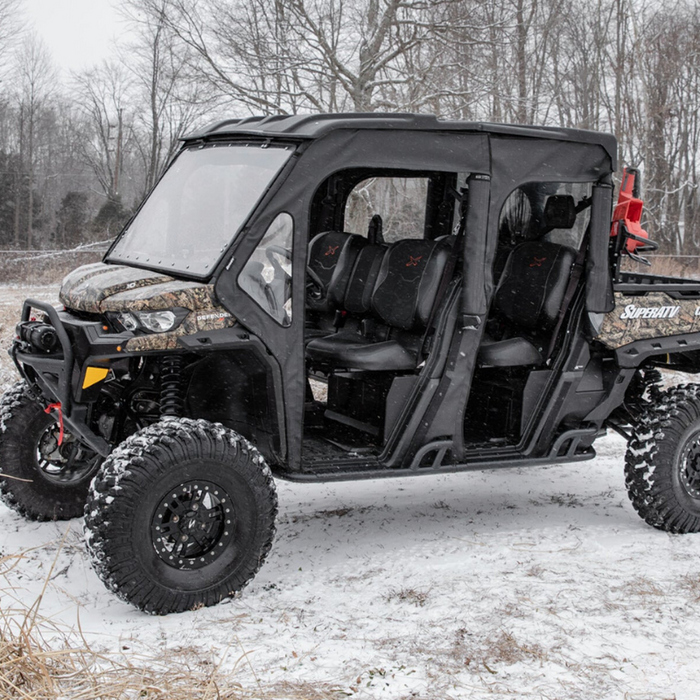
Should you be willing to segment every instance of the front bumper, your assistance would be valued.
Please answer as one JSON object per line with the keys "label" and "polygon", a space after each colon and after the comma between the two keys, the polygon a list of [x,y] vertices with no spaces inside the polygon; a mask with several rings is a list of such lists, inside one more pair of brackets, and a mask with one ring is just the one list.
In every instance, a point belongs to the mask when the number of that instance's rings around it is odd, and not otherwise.
{"label": "front bumper", "polygon": [[134,334],[129,332],[117,333],[105,331],[105,326],[99,321],[86,321],[56,309],[47,303],[28,298],[24,303],[20,324],[30,322],[31,310],[35,309],[43,313],[57,334],[60,348],[50,353],[38,351],[26,342],[16,339],[10,350],[10,354],[20,374],[37,398],[48,404],[59,403],[66,427],[99,454],[106,456],[111,450],[109,443],[89,427],[89,410],[100,391],[102,381],[93,382],[96,368],[103,379],[107,377],[114,362],[126,359],[127,354],[123,349]]}

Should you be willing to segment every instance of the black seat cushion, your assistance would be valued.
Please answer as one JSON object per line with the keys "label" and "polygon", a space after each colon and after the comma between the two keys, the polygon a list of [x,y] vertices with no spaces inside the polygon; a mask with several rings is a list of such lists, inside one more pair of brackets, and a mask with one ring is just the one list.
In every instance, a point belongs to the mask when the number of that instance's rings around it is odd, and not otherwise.
{"label": "black seat cushion", "polygon": [[493,367],[510,367],[515,366],[538,365],[543,363],[542,353],[529,341],[522,337],[515,337],[499,341],[487,340],[480,345],[477,361],[480,366]]}
{"label": "black seat cushion", "polygon": [[307,346],[307,360],[313,366],[322,367],[330,369],[353,369],[375,371],[394,371],[413,370],[416,365],[416,354],[393,339],[379,342],[370,342],[360,334],[349,332],[340,332],[330,336],[313,339]]}

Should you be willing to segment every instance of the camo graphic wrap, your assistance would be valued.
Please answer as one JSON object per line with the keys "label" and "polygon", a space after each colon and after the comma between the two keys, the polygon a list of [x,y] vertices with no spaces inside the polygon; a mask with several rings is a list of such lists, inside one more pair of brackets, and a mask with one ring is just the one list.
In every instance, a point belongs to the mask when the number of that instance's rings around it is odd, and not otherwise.
{"label": "camo graphic wrap", "polygon": [[64,278],[59,295],[59,301],[67,308],[90,313],[99,313],[103,311],[102,302],[109,297],[127,290],[134,290],[165,282],[174,281],[169,276],[126,266],[97,263],[78,268]]}
{"label": "camo graphic wrap", "polygon": [[142,288],[136,288],[114,294],[103,301],[100,305],[100,311],[142,311],[161,310],[178,307],[186,308],[193,311],[211,309],[217,305],[215,298],[213,285],[177,280],[172,280]]}
{"label": "camo graphic wrap", "polygon": [[183,336],[190,335],[200,331],[208,331],[217,330],[233,326],[235,322],[234,317],[220,307],[216,308],[211,308],[190,313],[174,331],[166,333],[159,333],[136,336],[128,341],[125,348],[129,352],[140,352],[170,350],[178,348],[178,339]]}
{"label": "camo graphic wrap", "polygon": [[125,350],[132,352],[143,352],[178,348],[178,338],[201,331],[208,331],[232,327],[235,323],[235,318],[219,304],[216,298],[213,285],[176,280],[168,276],[126,266],[98,263],[78,268],[64,279],[59,298],[66,308],[93,313],[155,311],[176,308],[183,308],[191,311],[174,331],[163,333],[140,333],[126,343]]}
{"label": "camo graphic wrap", "polygon": [[597,339],[609,347],[616,348],[638,340],[692,333],[700,331],[700,300],[680,300],[672,298],[663,293],[650,293],[645,296],[632,296],[615,292],[615,309],[606,315]]}

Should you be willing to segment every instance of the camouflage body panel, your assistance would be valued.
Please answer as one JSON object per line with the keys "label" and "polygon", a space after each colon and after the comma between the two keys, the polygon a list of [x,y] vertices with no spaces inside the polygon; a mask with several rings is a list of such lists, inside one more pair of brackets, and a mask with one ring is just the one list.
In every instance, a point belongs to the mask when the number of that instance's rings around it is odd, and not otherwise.
{"label": "camouflage body panel", "polygon": [[191,312],[173,332],[147,334],[134,337],[127,342],[125,348],[129,352],[141,352],[163,350],[173,350],[178,348],[178,339],[183,336],[191,335],[200,331],[211,331],[230,327],[235,324],[235,318],[228,312],[219,307]]}
{"label": "camouflage body panel", "polygon": [[217,306],[213,285],[177,280],[172,280],[145,287],[135,288],[115,293],[100,304],[100,311],[141,311],[162,310],[179,307],[189,309],[193,311],[211,309]]}
{"label": "camouflage body panel", "polygon": [[107,298],[126,290],[134,290],[165,282],[173,281],[173,277],[123,265],[108,265],[101,262],[79,267],[64,278],[59,295],[59,300],[66,308],[91,313],[99,313],[103,312],[102,303]]}
{"label": "camouflage body panel", "polygon": [[180,308],[191,311],[174,331],[163,333],[143,333],[132,338],[126,343],[125,350],[135,352],[177,349],[178,338],[199,332],[227,328],[235,325],[235,318],[219,304],[216,298],[213,285],[175,279],[166,275],[126,266],[97,263],[79,268],[68,275],[63,282],[59,298],[66,308],[90,313],[154,311]]}
{"label": "camouflage body panel", "polygon": [[597,339],[609,347],[617,348],[639,340],[665,337],[691,333],[700,331],[700,300],[674,299],[661,292],[653,292],[643,296],[631,295],[615,292],[615,309],[606,315]]}

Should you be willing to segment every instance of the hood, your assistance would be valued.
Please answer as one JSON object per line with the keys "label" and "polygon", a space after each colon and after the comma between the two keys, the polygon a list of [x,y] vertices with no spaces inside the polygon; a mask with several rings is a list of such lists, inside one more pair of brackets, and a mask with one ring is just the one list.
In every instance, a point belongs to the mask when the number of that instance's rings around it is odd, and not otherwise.
{"label": "hood", "polygon": [[193,310],[208,309],[218,305],[215,298],[213,285],[175,279],[164,274],[127,266],[96,263],[78,268],[64,278],[59,295],[60,302],[68,309],[91,313],[102,313],[108,311],[131,311],[168,309],[177,307]]}

